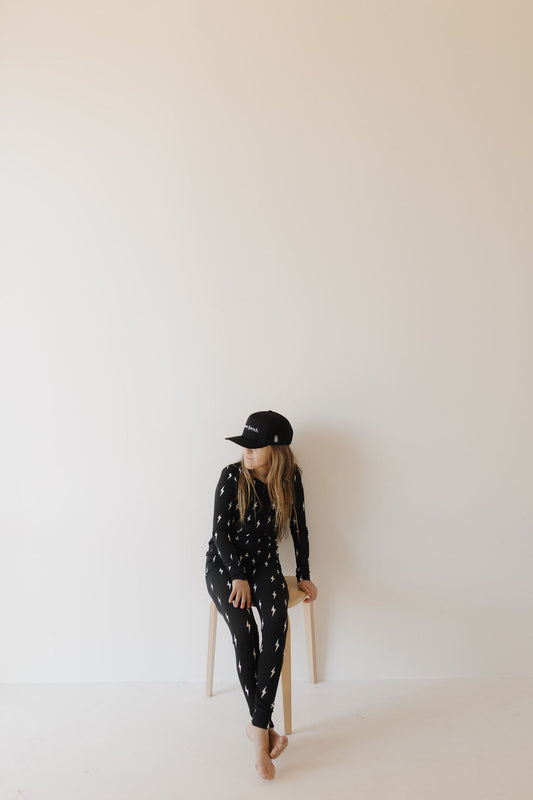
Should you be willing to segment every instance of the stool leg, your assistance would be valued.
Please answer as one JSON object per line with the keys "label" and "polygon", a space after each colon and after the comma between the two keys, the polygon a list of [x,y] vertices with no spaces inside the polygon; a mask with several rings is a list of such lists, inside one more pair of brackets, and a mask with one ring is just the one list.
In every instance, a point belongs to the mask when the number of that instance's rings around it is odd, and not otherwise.
{"label": "stool leg", "polygon": [[218,613],[215,605],[211,600],[209,619],[208,641],[207,664],[206,691],[206,696],[212,696],[214,666],[217,623],[217,617]]}
{"label": "stool leg", "polygon": [[303,602],[305,631],[307,648],[308,668],[310,682],[317,683],[316,650],[314,618],[313,602],[307,603]]}
{"label": "stool leg", "polygon": [[287,629],[283,663],[281,674],[281,678],[283,705],[284,733],[287,735],[292,733],[292,718],[291,695],[291,648],[290,625],[289,616],[287,616]]}

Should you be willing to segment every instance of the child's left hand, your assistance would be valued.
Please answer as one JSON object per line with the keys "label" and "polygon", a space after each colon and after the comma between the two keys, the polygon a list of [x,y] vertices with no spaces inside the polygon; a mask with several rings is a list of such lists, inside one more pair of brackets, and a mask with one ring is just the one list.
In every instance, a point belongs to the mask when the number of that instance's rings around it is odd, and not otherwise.
{"label": "child's left hand", "polygon": [[301,591],[305,592],[307,596],[303,602],[308,603],[313,601],[316,599],[318,591],[316,586],[309,580],[302,580],[298,582],[298,587]]}

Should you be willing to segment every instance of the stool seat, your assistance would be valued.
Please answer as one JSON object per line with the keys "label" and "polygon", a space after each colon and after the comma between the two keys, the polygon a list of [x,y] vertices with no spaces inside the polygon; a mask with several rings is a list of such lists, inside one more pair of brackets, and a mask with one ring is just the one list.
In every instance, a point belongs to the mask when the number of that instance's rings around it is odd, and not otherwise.
{"label": "stool seat", "polygon": [[[280,679],[282,692],[284,731],[287,735],[292,733],[291,663],[291,643],[289,614],[288,613],[285,651]],[[307,649],[307,657],[310,682],[317,683],[316,655],[316,649],[313,606],[315,601],[303,603],[304,624]],[[216,635],[218,612],[216,607],[211,599],[210,607],[208,641],[206,691],[208,697],[212,696]],[[289,590],[288,610],[299,604],[306,598],[306,593],[299,589],[296,576],[284,576]]]}
{"label": "stool seat", "polygon": [[[305,592],[304,592],[299,589],[297,580],[295,576],[284,576],[289,590],[289,595],[288,608],[293,607],[298,604],[304,600],[306,596]],[[305,606],[312,607],[312,603],[306,603]]]}

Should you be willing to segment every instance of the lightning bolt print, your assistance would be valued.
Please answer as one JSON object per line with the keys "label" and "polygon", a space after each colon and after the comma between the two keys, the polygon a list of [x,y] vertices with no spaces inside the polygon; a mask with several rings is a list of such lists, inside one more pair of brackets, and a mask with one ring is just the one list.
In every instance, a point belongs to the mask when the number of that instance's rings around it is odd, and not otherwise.
{"label": "lightning bolt print", "polygon": [[[218,610],[228,624],[236,654],[237,671],[248,703],[251,708],[254,697],[259,700],[254,718],[269,728],[272,724],[270,715],[275,703],[268,703],[269,709],[261,702],[266,696],[273,701],[272,688],[280,673],[283,650],[282,645],[289,627],[287,590],[277,548],[276,507],[263,483],[256,484],[257,492],[241,515],[238,503],[239,484],[245,478],[238,461],[223,469],[215,495],[214,529],[206,557],[207,586]],[[300,472],[297,467],[293,475],[294,483],[293,509],[289,516],[296,560],[296,574],[299,581],[304,575],[309,581],[308,546]],[[260,618],[255,625],[253,608],[248,608],[244,618],[247,634],[243,633],[242,623],[234,618],[243,616],[235,611],[229,611],[229,601],[221,599],[221,594],[228,598],[236,572],[242,580],[248,578],[252,593],[252,602],[257,608]],[[263,687],[258,686],[258,678],[263,682]]]}

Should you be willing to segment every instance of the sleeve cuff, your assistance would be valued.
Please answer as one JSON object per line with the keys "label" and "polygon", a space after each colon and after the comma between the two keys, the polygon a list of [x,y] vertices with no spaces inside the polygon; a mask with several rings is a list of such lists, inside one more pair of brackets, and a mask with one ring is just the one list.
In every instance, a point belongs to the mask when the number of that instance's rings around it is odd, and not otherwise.
{"label": "sleeve cuff", "polygon": [[230,579],[233,580],[237,579],[242,580],[248,580],[247,576],[244,572],[240,571],[230,571]]}

